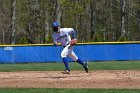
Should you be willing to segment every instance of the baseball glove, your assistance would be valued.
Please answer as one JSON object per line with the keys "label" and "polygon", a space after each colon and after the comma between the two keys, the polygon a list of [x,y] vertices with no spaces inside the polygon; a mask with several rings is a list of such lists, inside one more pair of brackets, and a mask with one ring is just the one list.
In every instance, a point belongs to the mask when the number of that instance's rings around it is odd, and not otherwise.
{"label": "baseball glove", "polygon": [[77,39],[73,39],[70,41],[70,45],[73,46],[77,43]]}

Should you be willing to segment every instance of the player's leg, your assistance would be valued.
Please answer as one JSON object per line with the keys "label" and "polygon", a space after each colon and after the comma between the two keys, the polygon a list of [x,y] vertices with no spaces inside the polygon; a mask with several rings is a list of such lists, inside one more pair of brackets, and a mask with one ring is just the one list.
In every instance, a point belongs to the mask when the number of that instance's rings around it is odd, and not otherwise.
{"label": "player's leg", "polygon": [[84,62],[80,59],[79,59],[75,53],[74,54],[73,47],[70,47],[68,51],[68,56],[71,58],[76,62],[82,65],[84,65]]}
{"label": "player's leg", "polygon": [[68,48],[70,47],[66,46],[62,51],[61,53],[61,57],[65,66],[65,70],[64,74],[69,74],[70,72],[69,66],[67,58],[68,52]]}
{"label": "player's leg", "polygon": [[68,56],[78,63],[82,65],[86,72],[88,72],[88,64],[85,62],[84,62],[79,58],[77,56],[73,51],[73,49],[69,49],[68,53],[69,51]]}

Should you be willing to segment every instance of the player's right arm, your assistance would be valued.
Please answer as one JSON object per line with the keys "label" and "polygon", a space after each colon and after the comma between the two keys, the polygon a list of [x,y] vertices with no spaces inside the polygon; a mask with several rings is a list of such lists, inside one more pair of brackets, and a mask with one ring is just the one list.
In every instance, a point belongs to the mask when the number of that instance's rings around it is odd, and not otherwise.
{"label": "player's right arm", "polygon": [[53,45],[57,45],[57,42],[55,34],[52,35],[53,39]]}

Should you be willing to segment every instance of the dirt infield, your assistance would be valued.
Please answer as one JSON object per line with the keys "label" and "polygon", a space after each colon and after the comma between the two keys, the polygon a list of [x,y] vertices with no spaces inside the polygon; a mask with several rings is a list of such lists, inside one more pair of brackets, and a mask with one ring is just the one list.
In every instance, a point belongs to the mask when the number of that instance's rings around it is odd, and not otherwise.
{"label": "dirt infield", "polygon": [[140,71],[138,70],[111,70],[113,71],[107,70],[102,70],[100,71],[91,71],[88,73],[83,72],[85,71],[71,71],[71,73],[70,75],[62,74],[61,71],[34,71],[16,72],[0,72],[0,87],[11,87],[30,88],[131,88],[140,89]]}

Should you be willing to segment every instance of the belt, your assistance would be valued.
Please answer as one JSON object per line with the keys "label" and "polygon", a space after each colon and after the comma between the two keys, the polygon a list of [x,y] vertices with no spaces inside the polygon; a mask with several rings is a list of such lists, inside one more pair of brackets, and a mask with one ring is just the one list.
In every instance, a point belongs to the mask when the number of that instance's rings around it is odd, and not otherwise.
{"label": "belt", "polygon": [[65,46],[70,45],[68,44],[70,43],[66,44],[67,45],[62,47],[67,47]]}

